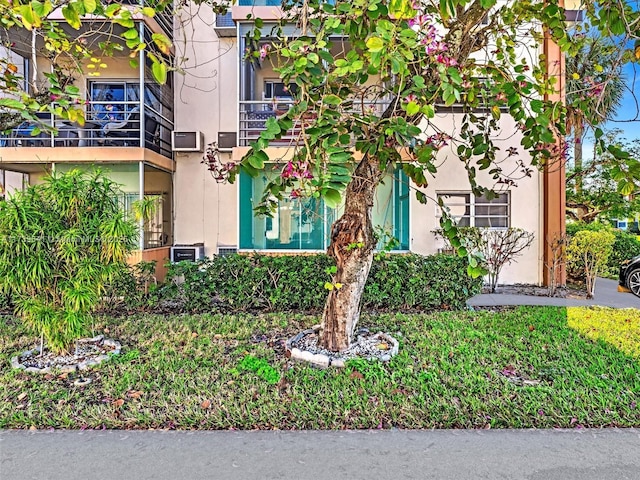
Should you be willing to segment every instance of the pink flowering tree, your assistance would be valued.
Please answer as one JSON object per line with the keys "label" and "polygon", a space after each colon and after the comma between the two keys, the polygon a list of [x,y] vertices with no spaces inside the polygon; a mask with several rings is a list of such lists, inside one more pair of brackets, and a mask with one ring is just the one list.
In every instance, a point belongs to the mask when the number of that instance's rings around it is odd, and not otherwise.
{"label": "pink flowering tree", "polygon": [[[554,77],[547,75],[544,63],[537,55],[544,30],[567,49],[571,43],[565,32],[564,11],[553,2],[497,2],[493,0],[444,0],[440,4],[418,0],[372,0],[324,2],[286,1],[286,22],[298,25],[300,34],[293,37],[277,31],[269,33],[274,41],[248,54],[272,63],[285,85],[295,82],[294,104],[285,114],[267,121],[266,127],[240,165],[250,175],[259,175],[269,162],[279,162],[266,154],[270,142],[290,131],[301,132],[290,159],[281,163],[280,175],[268,182],[256,213],[270,215],[279,200],[290,197],[319,197],[330,207],[342,206],[343,212],[332,227],[328,254],[335,259],[336,268],[322,318],[321,344],[334,352],[348,348],[360,314],[360,301],[377,243],[372,222],[372,209],[377,185],[399,167],[414,185],[416,198],[424,203],[428,200],[423,190],[443,160],[437,156],[444,147],[452,148],[467,171],[472,191],[491,196],[493,191],[477,182],[476,175],[481,169],[489,172],[494,184],[512,184],[516,176],[529,175],[532,168],[562,153],[556,141],[564,135],[563,107],[545,99],[545,94],[554,91]],[[516,121],[522,146],[506,153],[517,158],[529,151],[530,161],[519,163],[519,171],[504,172],[496,159],[499,148],[494,141],[501,127],[501,117],[509,115]],[[461,115],[456,134],[442,130],[435,117],[440,110],[454,110]],[[461,255],[468,256],[445,209],[440,224]],[[475,257],[469,256],[469,274],[477,275],[484,273]],[[257,45],[262,35],[256,30],[253,39]]]}

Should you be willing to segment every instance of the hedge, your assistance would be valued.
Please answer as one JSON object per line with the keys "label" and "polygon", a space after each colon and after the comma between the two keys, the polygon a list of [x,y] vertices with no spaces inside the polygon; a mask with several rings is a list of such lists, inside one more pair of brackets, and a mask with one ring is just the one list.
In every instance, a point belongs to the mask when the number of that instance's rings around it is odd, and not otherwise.
{"label": "hedge", "polygon": [[[197,263],[183,262],[170,265],[166,283],[155,292],[156,306],[189,312],[220,311],[226,312],[257,311],[273,312],[292,310],[317,313],[323,309],[327,294],[325,283],[330,280],[329,269],[334,263],[324,254],[310,255],[270,256],[257,254],[239,255],[217,256]],[[364,291],[363,306],[364,310],[387,310],[420,311],[465,308],[467,299],[481,291],[482,278],[472,279],[466,274],[467,260],[448,255],[423,256],[414,254],[386,254],[376,256]]]}

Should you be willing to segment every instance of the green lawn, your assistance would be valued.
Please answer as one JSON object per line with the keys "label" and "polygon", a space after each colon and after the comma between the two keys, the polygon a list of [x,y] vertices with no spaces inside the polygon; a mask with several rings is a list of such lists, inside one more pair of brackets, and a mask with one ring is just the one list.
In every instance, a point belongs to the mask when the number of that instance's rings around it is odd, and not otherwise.
{"label": "green lawn", "polygon": [[[565,308],[522,308],[504,312],[455,312],[424,315],[393,315],[365,316],[360,324],[392,333],[401,341],[400,354],[388,364],[353,361],[343,370],[320,370],[289,362],[283,357],[282,340],[317,322],[317,318],[288,314],[261,316],[145,316],[98,319],[95,333],[105,332],[123,343],[123,354],[89,372],[93,383],[85,387],[73,386],[73,376],[42,376],[10,370],[9,356],[34,345],[16,319],[0,318],[0,428],[103,428],[251,429],[432,428],[484,428],[640,426],[640,360],[635,349],[618,350],[611,338],[591,339],[569,327]],[[640,341],[637,330],[640,312],[628,311],[625,346]],[[580,324],[579,314],[571,312],[571,322]],[[591,310],[584,309],[585,319]]]}

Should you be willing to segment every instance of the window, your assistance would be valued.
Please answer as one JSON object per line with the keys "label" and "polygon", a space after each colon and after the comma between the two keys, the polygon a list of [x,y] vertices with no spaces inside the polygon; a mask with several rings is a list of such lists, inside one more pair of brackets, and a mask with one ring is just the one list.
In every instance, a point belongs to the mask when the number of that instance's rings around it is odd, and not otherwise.
{"label": "window", "polygon": [[[491,228],[508,228],[510,225],[510,196],[509,192],[497,194],[496,198],[489,199],[473,195],[472,193],[444,192],[438,194],[438,198],[443,200],[444,205],[449,208],[449,213],[458,226],[488,227]],[[441,213],[438,208],[437,214],[439,217]]]}
{"label": "window", "polygon": [[[327,208],[322,200],[313,198],[287,198],[281,201],[272,218],[254,216],[253,208],[262,196],[267,180],[266,176],[253,178],[241,172],[239,185],[240,191],[240,249],[251,250],[326,250],[330,241],[331,226],[341,212]],[[374,225],[379,227],[386,236],[381,242],[388,241],[391,235],[399,242],[394,250],[409,250],[409,206],[408,182],[403,172],[399,171],[380,185],[377,192],[372,214]],[[279,169],[275,167],[268,175],[278,175]]]}
{"label": "window", "polygon": [[267,99],[281,98],[284,99],[292,99],[293,94],[297,93],[297,86],[295,83],[291,83],[287,86],[282,82],[275,80],[265,80],[264,85],[264,98]]}
{"label": "window", "polygon": [[569,9],[565,9],[565,20],[568,22],[580,22],[584,21],[584,10]]}

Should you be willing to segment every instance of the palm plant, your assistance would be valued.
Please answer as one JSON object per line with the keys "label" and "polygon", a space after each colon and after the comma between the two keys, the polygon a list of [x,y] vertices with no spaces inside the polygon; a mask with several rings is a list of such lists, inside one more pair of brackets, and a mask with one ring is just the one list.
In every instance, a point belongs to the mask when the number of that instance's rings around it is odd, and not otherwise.
{"label": "palm plant", "polygon": [[10,293],[17,313],[33,331],[46,340],[48,348],[56,353],[68,352],[74,341],[85,333],[92,310],[100,300],[106,283],[126,264],[127,257],[135,245],[136,229],[133,223],[125,219],[117,201],[118,187],[100,172],[84,173],[77,169],[68,173],[49,176],[45,181],[9,198],[0,205],[0,292]]}
{"label": "palm plant", "polygon": [[582,171],[583,159],[582,143],[589,128],[593,128],[612,118],[621,104],[626,86],[622,72],[622,57],[621,50],[614,44],[599,37],[587,36],[576,36],[574,40],[582,42],[582,46],[575,55],[566,56],[566,79],[567,134],[572,134],[574,143],[574,170],[577,175],[575,183],[576,192],[579,193],[582,188],[580,173]]}

